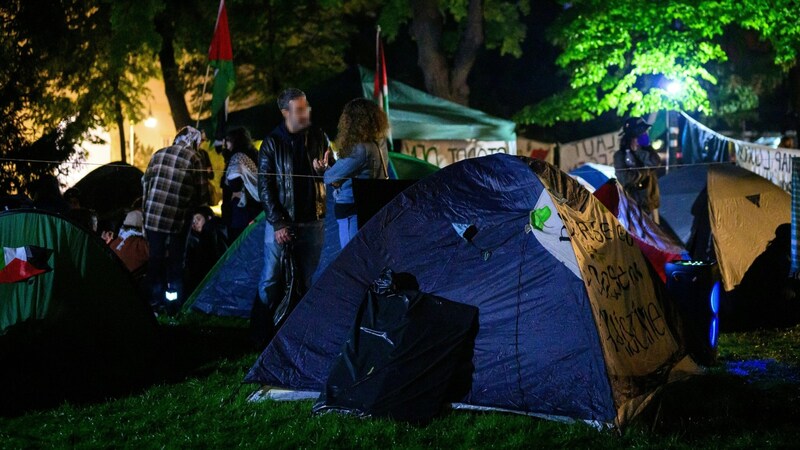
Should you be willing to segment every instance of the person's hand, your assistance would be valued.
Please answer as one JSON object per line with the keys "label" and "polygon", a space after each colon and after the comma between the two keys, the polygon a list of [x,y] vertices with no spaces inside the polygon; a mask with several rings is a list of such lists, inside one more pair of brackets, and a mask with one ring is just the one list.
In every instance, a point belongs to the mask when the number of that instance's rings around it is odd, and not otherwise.
{"label": "person's hand", "polygon": [[234,200],[240,200],[242,197],[242,193],[241,191],[239,192],[233,192],[231,195],[231,199]]}
{"label": "person's hand", "polygon": [[275,241],[280,245],[284,245],[292,240],[292,236],[288,227],[285,227],[275,231],[274,236]]}
{"label": "person's hand", "polygon": [[324,155],[322,161],[315,158],[313,161],[313,166],[315,170],[319,173],[323,172],[329,168],[332,157],[331,151],[327,150]]}
{"label": "person's hand", "polygon": [[101,233],[101,238],[107,245],[111,243],[114,239],[114,233],[111,231],[105,231]]}

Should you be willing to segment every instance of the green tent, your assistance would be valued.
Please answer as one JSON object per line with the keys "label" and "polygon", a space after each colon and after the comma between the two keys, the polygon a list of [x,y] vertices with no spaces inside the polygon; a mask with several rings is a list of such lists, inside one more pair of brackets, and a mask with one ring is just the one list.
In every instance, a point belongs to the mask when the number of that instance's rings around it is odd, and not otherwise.
{"label": "green tent", "polygon": [[41,404],[54,396],[67,396],[76,391],[96,395],[130,389],[134,382],[150,376],[158,356],[157,325],[153,314],[146,302],[140,298],[128,271],[104,242],[61,216],[34,210],[14,210],[0,213],[0,244],[3,248],[3,257],[0,263],[0,376],[0,411]]}
{"label": "green tent", "polygon": [[[498,118],[485,113],[432,95],[399,82],[389,79],[389,115],[393,138],[398,139],[425,140],[463,140],[472,139],[484,141],[516,141],[515,126],[513,121]],[[374,72],[359,66],[363,97],[373,98]]]}
{"label": "green tent", "polygon": [[419,180],[439,170],[439,167],[412,156],[394,152],[390,152],[390,160],[398,179],[405,180]]}

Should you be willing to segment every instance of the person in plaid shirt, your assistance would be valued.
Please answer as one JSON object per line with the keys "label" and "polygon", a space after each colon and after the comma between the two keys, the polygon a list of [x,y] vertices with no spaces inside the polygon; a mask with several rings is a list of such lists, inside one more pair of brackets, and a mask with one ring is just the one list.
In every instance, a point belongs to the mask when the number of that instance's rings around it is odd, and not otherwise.
{"label": "person in plaid shirt", "polygon": [[210,199],[209,195],[207,173],[197,151],[203,137],[199,130],[186,126],[179,131],[172,146],[157,151],[152,157],[142,179],[144,191],[143,206],[145,234],[149,245],[150,257],[147,276],[151,291],[151,305],[157,311],[165,308],[175,312],[184,299],[182,289],[182,270],[189,211],[199,206],[208,205]]}

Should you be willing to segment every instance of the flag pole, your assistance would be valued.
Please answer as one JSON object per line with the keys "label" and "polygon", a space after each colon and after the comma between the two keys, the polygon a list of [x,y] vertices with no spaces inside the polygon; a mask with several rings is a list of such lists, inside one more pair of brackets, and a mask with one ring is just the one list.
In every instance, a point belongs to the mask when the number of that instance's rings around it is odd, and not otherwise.
{"label": "flag pole", "polygon": [[[378,24],[376,34],[376,64],[374,94],[378,94],[375,100],[379,102],[380,108],[384,111],[387,116],[387,121],[389,118],[388,82],[385,64],[385,56],[384,51],[380,37],[382,29]],[[387,139],[387,143],[389,151],[394,151],[394,145],[391,133],[391,122]]]}
{"label": "flag pole", "polygon": [[207,83],[209,75],[210,69],[210,65],[207,65],[207,69],[205,74],[203,86],[202,93],[198,100],[198,106],[196,116],[196,127],[194,127],[199,129],[199,125],[201,114],[202,108],[204,104],[204,98],[206,91]]}
{"label": "flag pole", "polygon": [[376,74],[378,74],[380,69],[380,44],[381,26],[377,24],[376,37],[375,47],[376,51]]}

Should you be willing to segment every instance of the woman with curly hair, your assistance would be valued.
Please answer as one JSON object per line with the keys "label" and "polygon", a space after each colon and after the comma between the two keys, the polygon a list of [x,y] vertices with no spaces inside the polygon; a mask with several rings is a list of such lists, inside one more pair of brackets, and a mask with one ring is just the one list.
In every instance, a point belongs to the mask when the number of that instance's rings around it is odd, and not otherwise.
{"label": "woman with curly hair", "polygon": [[389,126],[386,114],[374,102],[359,97],[347,103],[339,120],[336,147],[338,151],[338,160],[325,172],[324,182],[334,188],[335,206],[334,213],[339,226],[340,243],[342,248],[357,234],[357,220],[352,187],[352,178],[371,179],[388,179],[388,154],[385,144]]}

